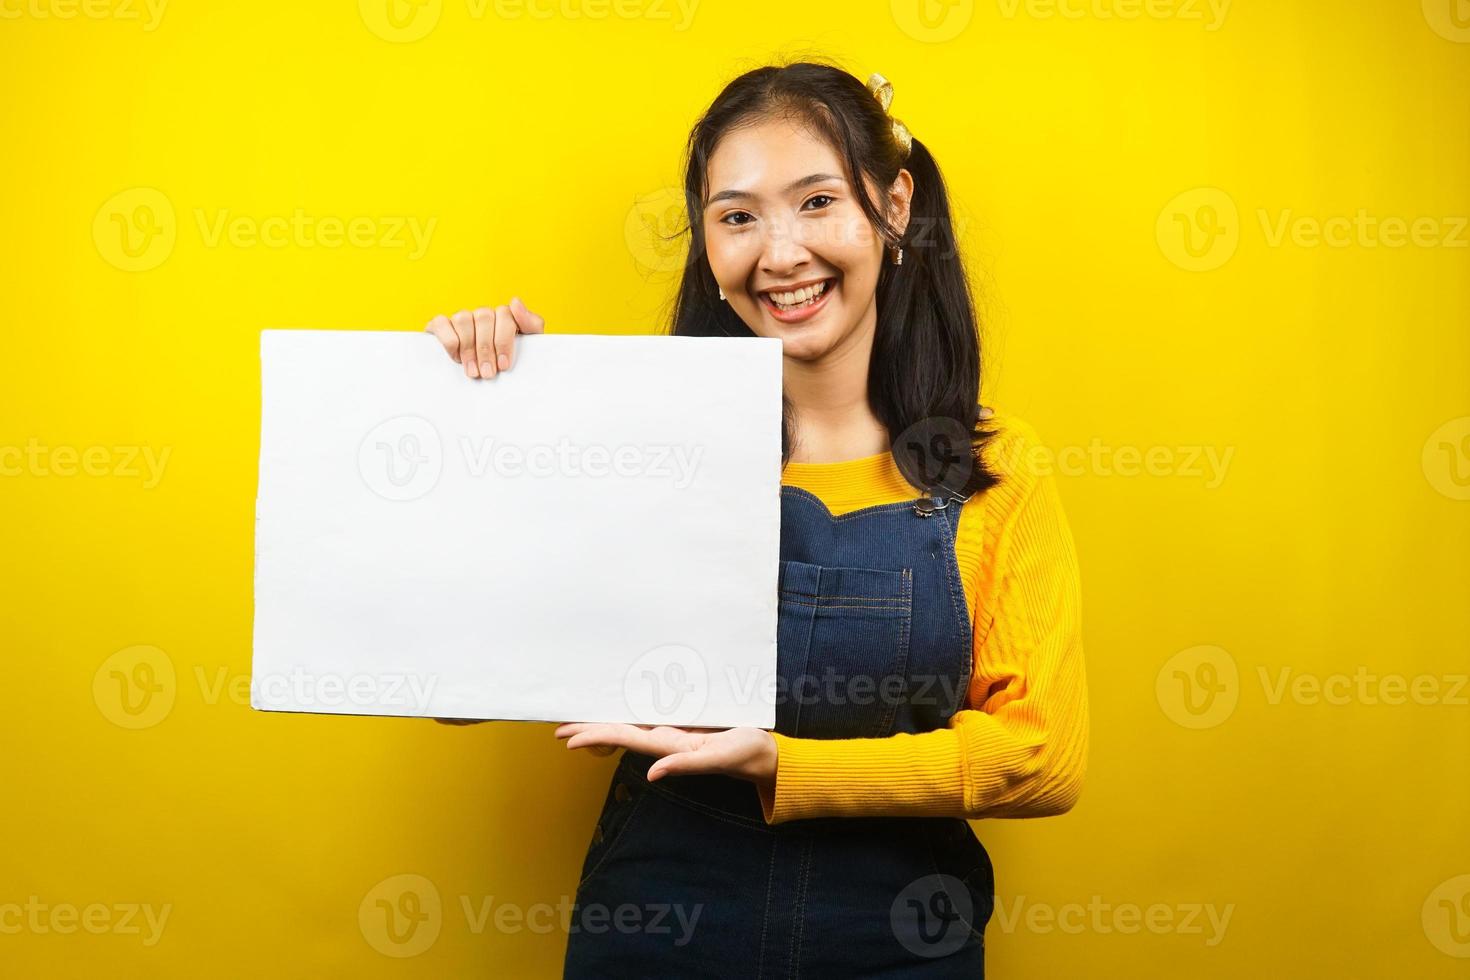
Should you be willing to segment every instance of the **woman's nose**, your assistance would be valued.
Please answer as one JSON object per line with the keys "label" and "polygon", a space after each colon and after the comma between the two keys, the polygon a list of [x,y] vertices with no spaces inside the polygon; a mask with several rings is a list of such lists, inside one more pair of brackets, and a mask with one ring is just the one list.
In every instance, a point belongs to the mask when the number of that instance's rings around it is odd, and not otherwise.
{"label": "woman's nose", "polygon": [[805,239],[805,234],[799,225],[779,222],[768,223],[761,259],[763,271],[774,277],[778,277],[810,258],[809,244]]}

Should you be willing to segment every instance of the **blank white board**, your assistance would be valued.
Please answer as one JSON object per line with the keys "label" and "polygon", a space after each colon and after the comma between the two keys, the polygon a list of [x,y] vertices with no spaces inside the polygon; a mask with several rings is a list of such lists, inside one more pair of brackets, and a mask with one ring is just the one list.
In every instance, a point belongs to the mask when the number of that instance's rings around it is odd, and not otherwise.
{"label": "blank white board", "polygon": [[469,379],[429,333],[267,330],[262,332],[262,416],[257,507],[252,705],[259,710],[549,721],[613,721],[717,727],[774,727],[781,428],[781,348],[778,339],[554,334],[517,337],[513,368],[494,379]]}

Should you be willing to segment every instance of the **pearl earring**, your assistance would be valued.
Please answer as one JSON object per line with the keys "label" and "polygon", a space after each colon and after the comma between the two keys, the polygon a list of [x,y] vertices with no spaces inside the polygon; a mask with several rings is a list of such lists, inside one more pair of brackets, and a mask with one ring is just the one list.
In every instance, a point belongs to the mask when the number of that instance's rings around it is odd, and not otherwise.
{"label": "pearl earring", "polygon": [[719,297],[723,302],[727,299],[722,287],[719,287]]}

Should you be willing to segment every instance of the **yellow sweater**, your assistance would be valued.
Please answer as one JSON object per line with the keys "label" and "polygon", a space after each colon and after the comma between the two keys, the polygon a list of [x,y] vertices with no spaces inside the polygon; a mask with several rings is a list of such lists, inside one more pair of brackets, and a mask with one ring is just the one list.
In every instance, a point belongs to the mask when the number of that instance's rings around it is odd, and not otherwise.
{"label": "yellow sweater", "polygon": [[[955,550],[973,626],[974,667],[965,703],[945,728],[918,734],[901,733],[886,738],[800,739],[774,733],[779,754],[775,788],[759,790],[767,823],[831,816],[1036,817],[1070,810],[1078,796],[1086,765],[1089,721],[1081,637],[1079,576],[1073,541],[1053,478],[1043,465],[1045,448],[1026,422],[998,412],[991,425],[1000,431],[983,450],[1002,483],[967,500],[961,509]],[[916,498],[920,492],[905,481],[889,453],[837,463],[787,463],[781,482],[813,492],[837,515],[864,507]]]}

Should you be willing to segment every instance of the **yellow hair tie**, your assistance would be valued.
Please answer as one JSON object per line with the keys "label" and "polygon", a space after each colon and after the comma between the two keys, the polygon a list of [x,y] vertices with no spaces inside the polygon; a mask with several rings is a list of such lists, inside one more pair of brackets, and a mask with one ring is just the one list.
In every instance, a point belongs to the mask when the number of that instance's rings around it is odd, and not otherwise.
{"label": "yellow hair tie", "polygon": [[[894,97],[893,85],[879,73],[873,73],[867,82],[867,87],[879,102],[886,114]],[[890,113],[891,128],[894,138],[903,149],[905,160],[910,155],[912,147],[912,137],[907,127]]]}

